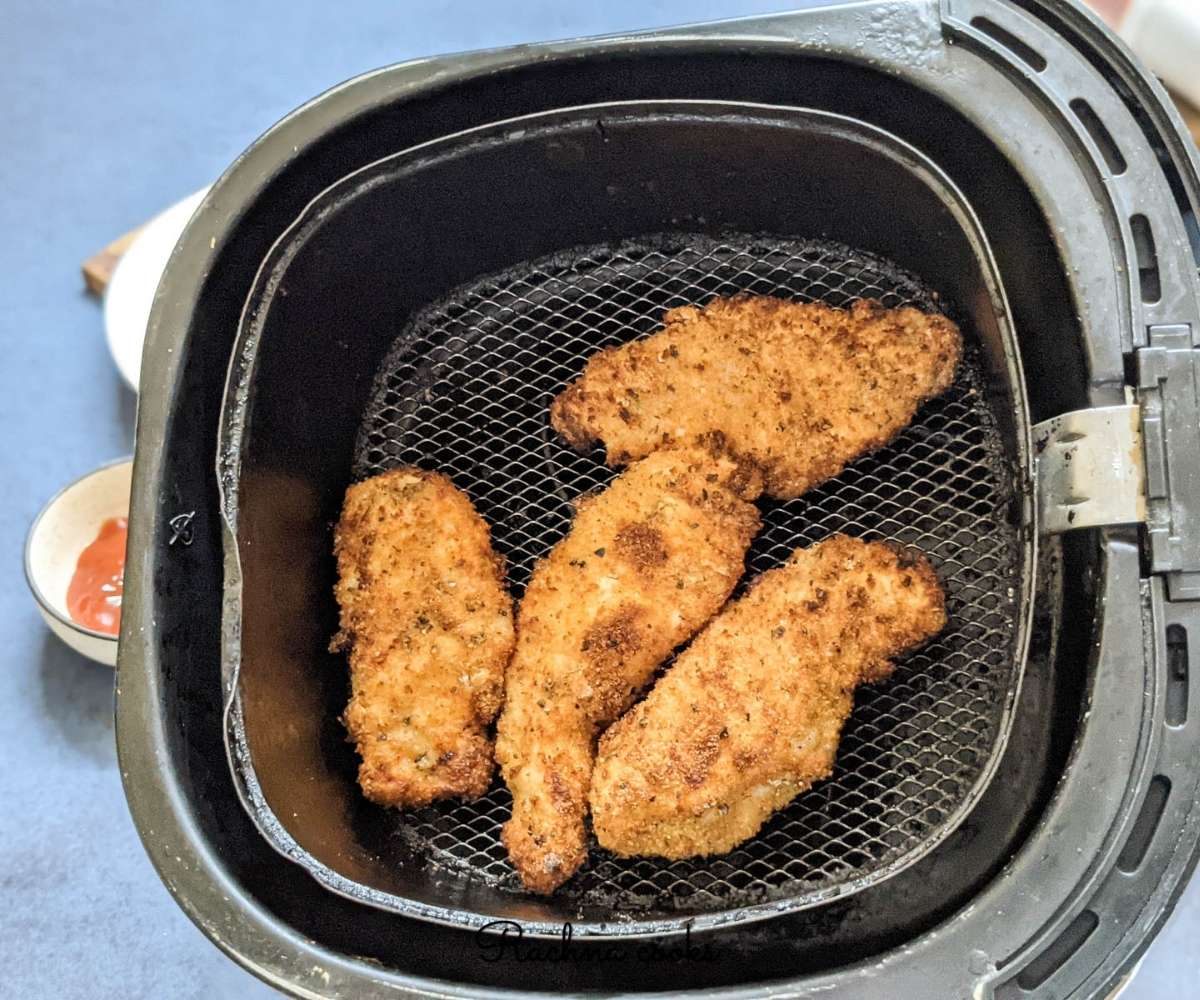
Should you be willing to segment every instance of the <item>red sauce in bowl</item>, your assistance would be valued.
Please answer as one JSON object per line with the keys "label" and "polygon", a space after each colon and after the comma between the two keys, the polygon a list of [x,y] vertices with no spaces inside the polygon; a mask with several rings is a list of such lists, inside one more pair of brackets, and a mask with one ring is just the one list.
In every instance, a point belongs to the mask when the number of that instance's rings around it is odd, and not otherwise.
{"label": "red sauce in bowl", "polygon": [[80,553],[75,571],[68,588],[67,607],[70,617],[79,625],[114,636],[118,634],[120,623],[127,534],[127,518],[119,517],[104,521],[96,539]]}

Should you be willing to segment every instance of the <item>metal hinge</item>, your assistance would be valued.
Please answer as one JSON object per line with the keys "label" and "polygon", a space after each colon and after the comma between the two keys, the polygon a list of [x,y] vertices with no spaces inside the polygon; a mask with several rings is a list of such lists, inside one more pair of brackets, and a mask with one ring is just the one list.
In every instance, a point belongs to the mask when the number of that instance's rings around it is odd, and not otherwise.
{"label": "metal hinge", "polygon": [[1076,411],[1034,425],[1039,523],[1043,534],[1054,534],[1078,528],[1146,523],[1151,572],[1164,576],[1170,600],[1200,600],[1200,348],[1193,345],[1193,329],[1187,324],[1150,326],[1146,346],[1133,353],[1137,391],[1127,390],[1127,404]]}
{"label": "metal hinge", "polygon": [[1055,534],[1079,528],[1120,525],[1146,521],[1147,511],[1140,407],[1132,403],[1120,406],[1101,407],[1071,412],[1040,423],[1033,427],[1036,467],[1037,496],[1040,531],[1045,534]]}
{"label": "metal hinge", "polygon": [[1147,518],[1151,571],[1166,575],[1168,596],[1175,600],[1200,600],[1200,376],[1200,352],[1193,344],[1192,327],[1186,324],[1150,326],[1148,333],[1148,345],[1135,353],[1138,398],[1143,412],[1147,490]]}

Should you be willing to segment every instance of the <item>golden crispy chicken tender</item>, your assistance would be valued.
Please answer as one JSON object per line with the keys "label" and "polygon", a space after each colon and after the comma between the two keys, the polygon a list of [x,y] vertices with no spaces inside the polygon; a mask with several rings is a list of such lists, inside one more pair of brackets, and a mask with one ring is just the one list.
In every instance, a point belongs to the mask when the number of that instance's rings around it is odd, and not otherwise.
{"label": "golden crispy chicken tender", "polygon": [[920,404],[949,388],[962,351],[959,330],[949,319],[910,308],[888,309],[873,301],[858,300],[847,311],[816,303],[797,303],[764,296],[737,296],[667,311],[663,330],[645,339],[597,353],[588,362],[582,375],[553,400],[550,423],[572,446],[581,450],[603,441],[610,465],[620,465],[660,449],[691,443],[698,435],[720,433],[731,452],[756,462],[764,471],[766,492],[788,500],[838,474],[852,460],[889,442],[912,420]]}
{"label": "golden crispy chicken tender", "polygon": [[761,575],[744,596],[727,607],[691,644],[645,698],[601,738],[590,795],[594,831],[601,845],[621,855],[651,855],[674,859],[727,852],[756,833],[771,813],[832,771],[842,726],[851,710],[855,685],[885,678],[892,670],[891,658],[936,635],[946,623],[943,590],[925,557],[904,553],[885,543],[868,543],[837,534],[808,549],[798,549],[784,566]]}
{"label": "golden crispy chicken tender", "polygon": [[742,574],[745,553],[761,522],[753,502],[762,488],[758,470],[720,455],[692,448],[657,453],[631,466],[602,493],[580,501],[571,531],[535,568],[518,613],[517,648],[507,676],[505,705],[498,724],[497,757],[513,798],[513,814],[502,835],[511,860],[529,891],[549,894],[585,862],[587,802],[597,731],[624,711],[668,655],[719,610]]}
{"label": "golden crispy chicken tender", "polygon": [[368,799],[387,806],[417,807],[442,798],[479,796],[488,788],[494,768],[493,747],[486,729],[501,704],[504,672],[515,646],[511,599],[505,588],[503,560],[492,551],[489,528],[467,497],[442,474],[405,466],[350,486],[334,536],[338,573],[335,594],[341,609],[341,629],[334,646],[349,649],[352,696],[342,718],[362,757],[358,781]]}

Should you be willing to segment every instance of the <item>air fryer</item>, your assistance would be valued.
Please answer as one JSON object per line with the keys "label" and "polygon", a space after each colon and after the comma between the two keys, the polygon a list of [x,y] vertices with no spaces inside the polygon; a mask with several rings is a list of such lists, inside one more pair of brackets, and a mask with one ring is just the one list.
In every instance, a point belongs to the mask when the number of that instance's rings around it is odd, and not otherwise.
{"label": "air fryer", "polygon": [[[139,431],[118,709],[122,764],[133,814],[164,881],[203,929],[249,969],[296,994],[717,991],[867,996],[1099,995],[1122,978],[1161,924],[1194,864],[1198,830],[1191,643],[1200,543],[1192,522],[1200,460],[1193,340],[1198,324],[1195,158],[1162,94],[1083,11],[1033,0],[861,4],[641,35],[479,53],[393,67],[334,90],[275,127],[221,180],[192,223],[160,289],[147,350]],[[640,289],[631,323],[642,330],[675,300],[746,288],[803,298],[836,295],[840,286],[943,309],[961,322],[970,348],[964,384],[917,419],[910,438],[852,468],[779,536],[798,541],[840,527],[890,537],[919,523],[916,499],[886,526],[896,496],[873,485],[910,467],[921,445],[962,450],[945,520],[958,535],[925,539],[949,572],[962,622],[996,627],[998,656],[947,643],[859,707],[902,724],[943,699],[920,683],[961,653],[961,687],[984,680],[976,760],[907,842],[835,857],[826,882],[787,871],[798,843],[784,814],[764,855],[715,870],[597,866],[567,895],[542,902],[511,891],[489,838],[504,802],[400,818],[361,804],[334,711],[345,694],[344,666],[323,652],[334,626],[328,528],[347,482],[389,462],[441,456],[480,492],[510,476],[436,422],[402,405],[419,375],[471,408],[468,381],[531,343],[528,382],[549,385],[580,359],[545,339],[572,321],[598,331],[624,291]],[[595,465],[551,450],[549,472],[519,504],[555,518],[556,496],[585,484]],[[865,797],[853,756],[904,765],[894,743],[873,747],[852,722],[828,800]],[[558,961],[529,959],[492,921],[535,939],[580,926]],[[530,533],[506,533],[518,587],[536,553]],[[949,464],[913,494],[931,494],[955,478]],[[194,510],[188,545],[170,523]],[[491,516],[519,505],[497,488]]]}

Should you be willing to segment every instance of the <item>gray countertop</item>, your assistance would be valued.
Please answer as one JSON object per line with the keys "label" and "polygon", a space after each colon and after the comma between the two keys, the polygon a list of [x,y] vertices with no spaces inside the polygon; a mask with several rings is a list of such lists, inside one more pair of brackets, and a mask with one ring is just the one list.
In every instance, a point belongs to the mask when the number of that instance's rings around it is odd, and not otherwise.
{"label": "gray countertop", "polygon": [[[79,658],[48,634],[27,594],[19,566],[24,533],[39,507],[61,485],[102,462],[131,451],[135,402],[109,363],[98,306],[82,292],[78,266],[85,257],[167,205],[210,181],[261,131],[308,97],[366,69],[426,54],[760,12],[779,6],[767,0],[646,0],[585,6],[537,0],[448,4],[330,3],[302,0],[266,5],[232,1],[141,5],[98,0],[51,3],[7,0],[0,23],[0,321],[5,360],[0,369],[0,425],[8,434],[0,480],[0,544],[8,570],[0,575],[0,613],[12,645],[0,678],[0,886],[0,962],[5,996],[71,998],[141,997],[210,998],[267,996],[270,992],[221,955],[178,910],[152,872],[127,814],[113,751],[112,671]],[[1200,892],[1194,884],[1126,995],[1133,1000],[1200,994]]]}

